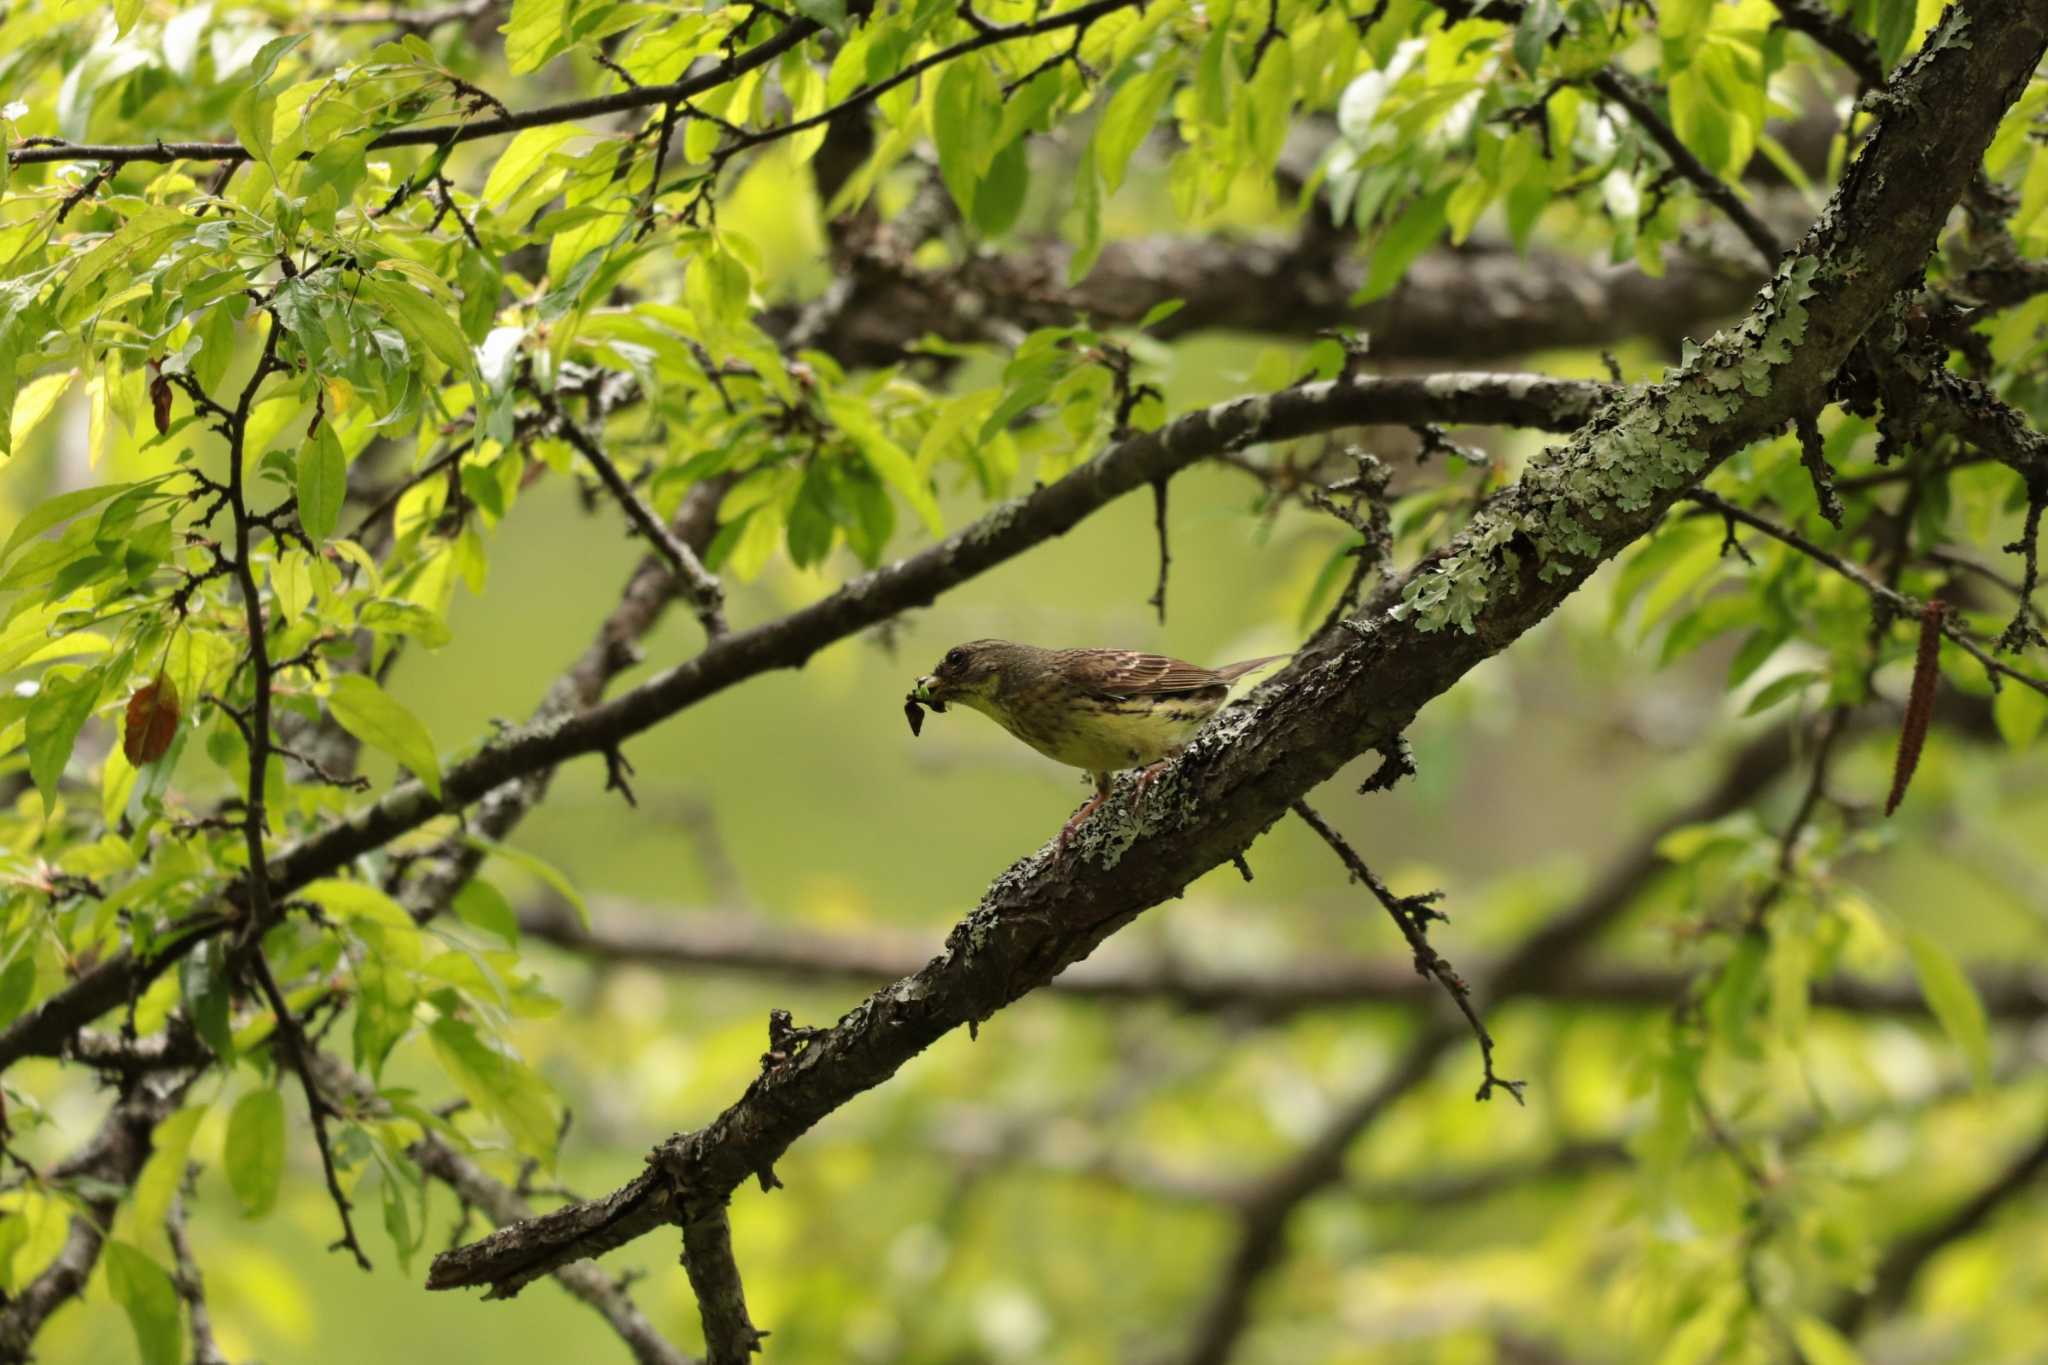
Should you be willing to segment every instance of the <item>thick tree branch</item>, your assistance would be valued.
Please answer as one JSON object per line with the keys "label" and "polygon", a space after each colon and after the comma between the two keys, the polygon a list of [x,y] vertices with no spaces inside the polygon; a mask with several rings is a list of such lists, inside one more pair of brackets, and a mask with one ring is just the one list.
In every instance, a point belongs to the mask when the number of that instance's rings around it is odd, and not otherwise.
{"label": "thick tree branch", "polygon": [[[1885,113],[1824,214],[1739,327],[1720,334],[1666,381],[1607,407],[1580,435],[1533,463],[1523,481],[1485,506],[1460,536],[1409,574],[1395,609],[1347,623],[1354,638],[1296,662],[1246,706],[1216,722],[1154,786],[1136,821],[1113,802],[1079,830],[1063,861],[1039,852],[1005,873],[922,972],[866,1000],[789,1060],[771,1068],[708,1127],[671,1139],[638,1178],[605,1198],[572,1206],[437,1258],[428,1281],[435,1288],[484,1283],[504,1295],[563,1261],[601,1253],[661,1225],[718,1207],[826,1114],[878,1083],[949,1030],[986,1017],[1079,959],[1149,906],[1177,894],[1195,876],[1241,852],[1293,802],[1364,750],[1391,745],[1419,708],[1546,616],[1604,562],[1650,529],[1682,492],[1732,453],[1818,407],[1835,372],[1895,293],[1919,274],[1948,211],[1972,175],[2004,111],[2024,87],[2048,43],[2048,16],[2025,6],[1970,0],[1953,8],[1895,80]],[[1254,402],[1264,425],[1301,389]],[[582,739],[574,721],[543,747]],[[1530,962],[1548,930],[1516,956]],[[664,699],[669,674],[646,687]]]}
{"label": "thick tree branch", "polygon": [[[913,935],[876,930],[846,935],[731,909],[700,912],[595,900],[588,931],[567,907],[553,904],[525,906],[518,913],[523,938],[546,942],[595,962],[685,972],[728,971],[811,985],[841,983],[869,987],[912,975],[929,957],[929,944]],[[1070,966],[1044,987],[1055,996],[1088,1001],[1154,1001],[1193,1013],[1220,1013],[1261,1020],[1282,1019],[1307,1011],[1368,1006],[1425,1007],[1439,992],[1406,961],[1350,960],[1320,953],[1261,968],[1218,967],[1138,956],[1111,948]],[[1664,1009],[1682,999],[1695,978],[1682,970],[1612,963],[1572,962],[1528,986],[1527,997],[1596,1007]],[[1925,1016],[1925,1000],[1914,982],[1838,977],[1815,983],[1812,1001],[1817,1007],[1872,1014]],[[2024,1021],[2048,1017],[2048,976],[2019,969],[1976,973],[1973,983],[1994,1018]],[[1623,859],[1647,887],[1661,870],[1652,847],[1639,856],[1633,844]],[[1471,971],[1481,981],[1495,975],[1499,964],[1481,961]],[[1774,736],[1775,752],[1789,757],[1790,747]]]}
{"label": "thick tree branch", "polygon": [[1866,90],[1883,86],[1885,76],[1876,43],[1824,0],[1774,0],[1783,27],[1803,34],[1837,57]]}
{"label": "thick tree branch", "polygon": [[2004,1205],[2025,1194],[2048,1170],[2048,1131],[2017,1155],[1998,1176],[1948,1215],[1890,1245],[1878,1265],[1867,1290],[1840,1303],[1830,1316],[1838,1327],[1852,1335],[1875,1317],[1894,1312],[1902,1305],[1923,1268],[1944,1248],[1978,1232]]}
{"label": "thick tree branch", "polygon": [[730,1239],[730,1230],[725,1207],[717,1206],[702,1212],[684,1222],[682,1261],[699,1305],[708,1348],[707,1365],[746,1365],[750,1357],[761,1351],[766,1333],[756,1328],[750,1319]]}
{"label": "thick tree branch", "polygon": [[1433,250],[1414,261],[1393,294],[1360,306],[1351,302],[1366,280],[1366,261],[1346,239],[1315,223],[1293,237],[1262,233],[1241,238],[1150,236],[1110,243],[1083,281],[1066,284],[1069,249],[1057,242],[972,255],[950,266],[923,268],[884,242],[847,258],[839,281],[849,298],[812,342],[849,365],[892,365],[929,334],[960,342],[987,341],[995,322],[1024,329],[1068,325],[1079,314],[1102,324],[1135,325],[1157,304],[1178,298],[1184,306],[1150,330],[1165,339],[1213,329],[1309,338],[1319,331],[1345,326],[1372,335],[1375,360],[1397,363],[1472,363],[1557,347],[1608,346],[1637,335],[1670,344],[1744,309],[1765,275],[1680,259],[1655,279],[1630,266],[1597,265],[1548,251],[1475,248]]}
{"label": "thick tree branch", "polygon": [[123,1091],[92,1140],[49,1173],[53,1183],[81,1182],[80,1211],[72,1217],[66,1241],[52,1262],[0,1306],[0,1360],[29,1360],[36,1336],[51,1314],[82,1293],[94,1270],[119,1203],[151,1154],[154,1127],[178,1107],[193,1078],[146,1078]]}
{"label": "thick tree branch", "polygon": [[[402,782],[378,802],[271,859],[273,897],[344,868],[358,856],[446,811],[460,810],[505,783],[546,770],[580,754],[602,753],[705,698],[769,670],[801,666],[817,650],[913,607],[1067,530],[1120,495],[1201,460],[1250,446],[1355,425],[1420,423],[1499,424],[1568,430],[1584,423],[1618,391],[1605,384],[1522,375],[1457,374],[1308,384],[1217,404],[1121,441],[1056,482],[998,507],[940,544],[860,577],[820,601],[769,624],[725,635],[697,655],[602,704],[543,718],[492,743],[446,771],[439,802],[417,781]],[[0,1071],[26,1055],[52,1055],[71,1033],[120,1003],[230,921],[209,907],[168,928],[165,945],[145,960],[120,950],[0,1033]]]}

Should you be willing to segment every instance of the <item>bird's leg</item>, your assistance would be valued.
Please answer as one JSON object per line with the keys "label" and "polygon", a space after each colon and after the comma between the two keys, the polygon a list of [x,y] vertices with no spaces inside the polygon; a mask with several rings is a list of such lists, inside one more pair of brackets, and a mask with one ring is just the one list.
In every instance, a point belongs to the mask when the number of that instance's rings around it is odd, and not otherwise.
{"label": "bird's leg", "polygon": [[1070,838],[1078,827],[1103,804],[1110,790],[1110,775],[1106,773],[1094,774],[1097,788],[1096,794],[1079,808],[1064,825],[1059,835],[1055,855],[1056,862],[1063,857]]}

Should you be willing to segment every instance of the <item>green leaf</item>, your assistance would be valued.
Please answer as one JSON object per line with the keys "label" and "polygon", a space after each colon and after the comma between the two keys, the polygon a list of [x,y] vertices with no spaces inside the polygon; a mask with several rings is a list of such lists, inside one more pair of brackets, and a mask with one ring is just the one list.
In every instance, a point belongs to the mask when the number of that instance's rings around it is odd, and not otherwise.
{"label": "green leaf", "polygon": [[1822,672],[1808,669],[1792,671],[1778,677],[1758,690],[1744,710],[1744,716],[1759,714],[1769,709],[1823,678]]}
{"label": "green leaf", "polygon": [[120,483],[76,490],[52,498],[36,506],[17,524],[0,550],[0,566],[4,566],[18,548],[43,532],[75,515],[138,485],[131,483]]}
{"label": "green leaf", "polygon": [[336,532],[346,491],[346,460],[339,442],[328,423],[321,422],[313,439],[300,448],[296,472],[296,490],[300,520],[308,535],[317,542],[326,540]]}
{"label": "green leaf", "polygon": [[931,130],[943,180],[964,218],[974,222],[976,194],[995,149],[991,143],[1001,124],[1002,98],[986,62],[970,57],[948,63],[941,75],[932,98]]}
{"label": "green leaf", "polygon": [[127,1315],[136,1338],[139,1355],[145,1365],[178,1365],[181,1359],[180,1302],[171,1278],[153,1258],[126,1242],[109,1240],[102,1248],[109,1292]]}
{"label": "green leaf", "polygon": [[1523,7],[1517,22],[1513,45],[1515,57],[1523,72],[1532,76],[1540,70],[1544,49],[1551,35],[1564,25],[1565,16],[1557,0],[1530,0]]}
{"label": "green leaf", "polygon": [[1990,1084],[1990,1045],[1987,1015],[1976,989],[1950,952],[1932,937],[1918,930],[1907,930],[1904,938],[1923,994],[1932,1012],[1967,1060],[1975,1084],[1981,1088]]}
{"label": "green leaf", "polygon": [[33,955],[24,943],[14,959],[0,974],[0,1027],[6,1026],[22,1013],[32,997],[37,975],[37,970]]}
{"label": "green leaf", "polygon": [[53,408],[76,376],[76,370],[66,370],[41,376],[20,387],[12,405],[12,412],[7,422],[8,443],[0,451],[18,450]]}
{"label": "green leaf", "polygon": [[2048,718],[2048,698],[2026,686],[2009,682],[1994,695],[1992,705],[1994,721],[2002,737],[2014,749],[2024,748],[2037,738]]}
{"label": "green leaf", "polygon": [[284,1159],[284,1108],[282,1099],[275,1089],[266,1087],[248,1091],[234,1106],[229,1118],[222,1160],[231,1188],[246,1217],[261,1218],[274,1207],[280,1186]]}
{"label": "green leaf", "polygon": [[1113,194],[1121,185],[1129,159],[1152,129],[1179,75],[1178,67],[1168,61],[1126,81],[1111,98],[1096,131],[1093,143],[1096,168],[1107,192]]}
{"label": "green leaf", "polygon": [[362,921],[411,932],[417,927],[414,920],[397,901],[380,889],[367,883],[336,878],[325,878],[309,883],[299,894],[321,906],[325,911],[344,919]]}
{"label": "green leaf", "polygon": [[1185,299],[1172,298],[1153,305],[1140,320],[1136,326],[1138,331],[1147,331],[1179,312],[1185,307]]}
{"label": "green leaf", "polygon": [[568,0],[514,0],[508,22],[498,30],[506,34],[505,55],[510,72],[520,74],[535,70],[567,46]]}
{"label": "green leaf", "polygon": [[1791,1330],[1800,1355],[1808,1365],[1865,1365],[1865,1358],[1841,1332],[1821,1318],[1805,1315],[1793,1319]]}
{"label": "green leaf", "polygon": [[472,844],[486,852],[509,861],[544,882],[559,894],[576,912],[581,926],[586,932],[592,927],[588,904],[572,882],[558,868],[536,855],[478,834],[471,833],[466,836]]}
{"label": "green leaf", "polygon": [[266,42],[257,50],[241,80],[254,87],[268,82],[284,56],[311,35],[303,31],[274,38]]}
{"label": "green leaf", "polygon": [[415,716],[368,677],[361,674],[342,674],[334,679],[328,701],[330,712],[342,727],[357,738],[392,757],[412,771],[438,801],[441,794],[441,773],[436,750],[428,730]]}
{"label": "green leaf", "polygon": [[62,667],[46,671],[26,716],[30,773],[48,808],[54,808],[58,783],[66,766],[79,733],[97,701],[101,689],[102,675],[98,670],[80,670]]}
{"label": "green leaf", "polygon": [[234,1057],[231,1015],[231,990],[226,975],[221,969],[221,953],[215,942],[202,943],[180,963],[181,992],[188,1018],[204,1042],[224,1061]]}
{"label": "green leaf", "polygon": [[501,207],[527,186],[547,156],[566,142],[580,135],[582,131],[571,124],[552,124],[546,126],[526,129],[517,134],[493,166],[482,190],[481,199],[485,202]]}
{"label": "green leaf", "polygon": [[506,1126],[519,1150],[546,1163],[552,1163],[560,1120],[553,1092],[541,1076],[523,1062],[487,1044],[467,1022],[443,1016],[429,1027],[429,1041],[443,1068],[471,1102]]}
{"label": "green leaf", "polygon": [[1875,35],[1882,64],[1888,70],[1895,65],[1904,52],[1917,27],[1917,0],[1876,0]]}
{"label": "green leaf", "polygon": [[409,338],[416,339],[428,350],[460,375],[472,378],[475,367],[473,351],[459,324],[443,302],[403,282],[367,278],[364,289]]}
{"label": "green leaf", "polygon": [[135,1181],[132,1209],[134,1226],[140,1229],[140,1236],[154,1239],[160,1246],[168,1243],[161,1230],[172,1202],[185,1178],[188,1154],[194,1134],[207,1109],[204,1103],[180,1109],[157,1124],[151,1135],[152,1152]]}
{"label": "green leaf", "polygon": [[832,419],[853,443],[871,469],[885,482],[898,491],[917,513],[932,534],[941,534],[943,529],[941,513],[928,481],[919,471],[908,453],[884,434],[861,400],[850,395],[833,395],[827,398],[827,409]]}
{"label": "green leaf", "polygon": [[1412,262],[1435,241],[1445,225],[1446,209],[1452,190],[1446,187],[1423,196],[1401,212],[1390,229],[1383,234],[1373,250],[1367,281],[1354,298],[1355,303],[1369,302],[1390,292],[1399,282]]}
{"label": "green leaf", "polygon": [[977,188],[974,203],[973,222],[983,236],[993,237],[1008,231],[1015,223],[1021,211],[1028,187],[1029,174],[1026,139],[1019,137],[1003,147],[991,161],[986,177]]}
{"label": "green leaf", "polygon": [[460,920],[501,938],[508,946],[517,947],[520,933],[517,915],[502,893],[492,883],[473,877],[457,891],[450,905]]}

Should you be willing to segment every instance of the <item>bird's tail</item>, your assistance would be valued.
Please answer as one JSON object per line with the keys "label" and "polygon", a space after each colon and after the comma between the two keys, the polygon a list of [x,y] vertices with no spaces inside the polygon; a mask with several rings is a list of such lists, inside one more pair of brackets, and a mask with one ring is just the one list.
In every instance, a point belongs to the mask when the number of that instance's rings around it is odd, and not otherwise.
{"label": "bird's tail", "polygon": [[1214,670],[1225,683],[1232,682],[1268,664],[1294,657],[1290,652],[1256,658],[1233,663]]}

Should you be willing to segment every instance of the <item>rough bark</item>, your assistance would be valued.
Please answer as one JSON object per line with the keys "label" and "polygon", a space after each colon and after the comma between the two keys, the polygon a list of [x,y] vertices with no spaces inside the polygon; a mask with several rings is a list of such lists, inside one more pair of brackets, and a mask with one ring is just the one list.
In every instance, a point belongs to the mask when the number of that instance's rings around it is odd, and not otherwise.
{"label": "rough bark", "polygon": [[[1916,283],[1946,215],[1975,171],[2002,114],[2024,87],[2048,44],[2048,14],[2037,4],[1977,0],[1953,7],[1882,95],[1883,117],[1818,222],[1784,261],[1741,325],[1725,330],[1661,383],[1606,407],[1572,440],[1533,463],[1525,479],[1481,510],[1461,536],[1408,574],[1396,605],[1344,623],[1343,639],[1298,660],[1248,705],[1212,727],[1152,789],[1135,821],[1112,803],[1077,835],[1063,861],[1035,853],[1004,873],[923,970],[876,993],[767,1072],[710,1125],[665,1142],[642,1174],[607,1198],[572,1206],[436,1258],[429,1287],[488,1285],[502,1296],[563,1261],[609,1250],[666,1222],[687,1221],[720,1206],[750,1177],[772,1178],[773,1163],[811,1126],[957,1026],[977,1023],[1044,982],[1148,908],[1245,849],[1297,799],[1365,750],[1391,746],[1421,707],[1546,616],[1604,562],[1649,529],[1688,488],[1737,450],[1820,408],[1849,352],[1898,291]],[[1254,428],[1284,396],[1249,402],[1239,421]]]}

